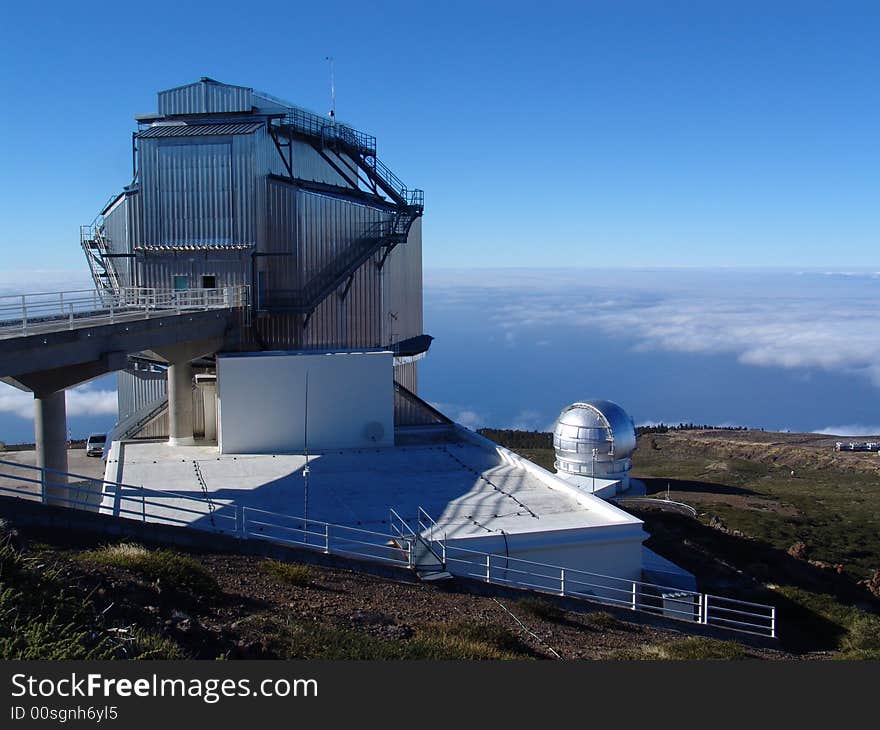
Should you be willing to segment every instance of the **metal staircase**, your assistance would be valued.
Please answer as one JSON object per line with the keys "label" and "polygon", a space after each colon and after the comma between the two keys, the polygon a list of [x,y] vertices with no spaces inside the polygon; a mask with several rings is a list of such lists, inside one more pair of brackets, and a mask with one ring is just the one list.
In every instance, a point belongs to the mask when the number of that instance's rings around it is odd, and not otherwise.
{"label": "metal staircase", "polygon": [[407,213],[396,213],[393,218],[375,223],[349,246],[331,259],[315,273],[298,289],[274,289],[261,295],[257,308],[310,315],[324,300],[344,284],[343,299],[351,286],[354,274],[368,260],[378,253],[377,265],[381,268],[391,251],[398,245],[405,242],[415,217]]}
{"label": "metal staircase", "polygon": [[328,152],[336,155],[340,162],[339,166],[328,159],[332,167],[353,169],[345,160],[355,164],[357,179],[351,183],[364,184],[373,194],[386,197],[394,206],[392,218],[374,224],[350,246],[325,265],[297,290],[274,290],[263,297],[259,308],[285,311],[309,315],[334,291],[344,284],[343,297],[348,293],[355,272],[374,255],[378,255],[377,264],[380,269],[393,249],[406,241],[413,222],[424,213],[424,194],[423,190],[408,188],[376,155],[376,138],[348,126],[295,107],[290,107],[279,121],[269,128],[289,173],[293,178],[292,146],[289,141],[296,137],[304,138],[326,158]]}
{"label": "metal staircase", "polygon": [[99,217],[96,221],[89,225],[81,226],[81,245],[85,254],[92,277],[99,293],[113,295],[119,293],[121,287],[117,271],[113,262],[109,257],[110,251],[102,222]]}

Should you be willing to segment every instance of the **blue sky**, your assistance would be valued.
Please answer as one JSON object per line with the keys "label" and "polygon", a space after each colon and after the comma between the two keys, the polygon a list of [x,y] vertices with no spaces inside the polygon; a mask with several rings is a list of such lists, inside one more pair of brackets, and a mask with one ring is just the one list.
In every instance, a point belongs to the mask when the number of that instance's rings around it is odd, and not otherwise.
{"label": "blue sky", "polygon": [[[880,182],[880,6],[875,2],[636,2],[252,3],[16,3],[4,8],[0,25],[0,293],[90,287],[77,232],[130,177],[133,114],[155,110],[157,91],[208,76],[274,93],[320,112],[329,109],[328,55],[335,57],[338,117],[378,136],[380,156],[410,185],[425,188],[426,329],[439,337],[423,370],[423,394],[469,425],[546,426],[564,402],[593,395],[618,398],[641,421],[687,419],[857,433],[877,430],[880,352],[874,338],[880,264],[877,241]],[[113,378],[87,385],[67,400],[71,423],[78,435],[113,422]],[[0,387],[0,441],[26,439],[30,430],[28,396]],[[551,375],[560,361],[577,373],[570,382]],[[746,267],[727,277],[719,267]],[[688,383],[690,400],[680,397],[681,383]]]}
{"label": "blue sky", "polygon": [[427,266],[820,266],[877,267],[877,197],[880,190],[880,87],[877,83],[880,11],[876,3],[824,2],[360,3],[147,3],[15,3],[4,9],[0,40],[0,221],[0,239],[6,276],[25,269],[84,270],[77,243],[78,225],[89,221],[106,198],[129,180],[132,114],[155,109],[155,91],[208,76],[265,90],[323,112],[328,106],[327,54],[335,56],[338,117],[378,136],[380,154],[406,182],[426,189],[425,262]]}

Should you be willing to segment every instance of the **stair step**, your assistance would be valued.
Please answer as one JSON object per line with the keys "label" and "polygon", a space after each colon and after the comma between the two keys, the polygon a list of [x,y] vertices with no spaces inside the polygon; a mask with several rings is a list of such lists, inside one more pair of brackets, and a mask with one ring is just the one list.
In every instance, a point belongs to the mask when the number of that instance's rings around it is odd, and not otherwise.
{"label": "stair step", "polygon": [[416,576],[424,582],[431,582],[448,580],[454,577],[452,574],[446,571],[417,571]]}

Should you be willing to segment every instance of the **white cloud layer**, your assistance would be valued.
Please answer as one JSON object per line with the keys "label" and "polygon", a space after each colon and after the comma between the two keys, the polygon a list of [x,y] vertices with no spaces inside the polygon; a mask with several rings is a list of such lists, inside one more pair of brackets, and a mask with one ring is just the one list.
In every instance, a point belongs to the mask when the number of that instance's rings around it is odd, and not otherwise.
{"label": "white cloud layer", "polygon": [[545,332],[563,327],[596,328],[609,335],[629,340],[636,351],[659,350],[683,353],[729,355],[746,365],[792,369],[818,369],[830,372],[864,376],[880,388],[880,340],[878,336],[880,283],[876,273],[788,272],[759,272],[750,276],[726,271],[560,271],[553,274],[515,270],[491,273],[481,272],[479,282],[465,271],[428,277],[428,288],[452,304],[482,296],[509,346],[517,343],[519,331],[533,327]]}
{"label": "white cloud layer", "polygon": [[[68,417],[113,415],[117,414],[117,397],[115,390],[94,389],[88,384],[67,390],[66,395],[66,408]],[[33,418],[33,395],[4,384],[0,384],[0,413],[6,413],[30,420]]]}
{"label": "white cloud layer", "polygon": [[849,425],[829,426],[814,432],[818,434],[847,437],[880,436],[880,425],[873,426],[857,425]]}

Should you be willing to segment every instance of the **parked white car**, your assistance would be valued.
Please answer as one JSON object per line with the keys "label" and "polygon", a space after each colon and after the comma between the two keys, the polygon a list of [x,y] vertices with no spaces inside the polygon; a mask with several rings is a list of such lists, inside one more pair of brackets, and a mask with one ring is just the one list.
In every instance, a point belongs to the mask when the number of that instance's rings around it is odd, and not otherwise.
{"label": "parked white car", "polygon": [[107,437],[107,433],[96,433],[89,436],[86,443],[86,456],[103,456],[105,446]]}

